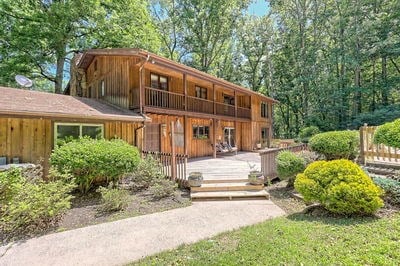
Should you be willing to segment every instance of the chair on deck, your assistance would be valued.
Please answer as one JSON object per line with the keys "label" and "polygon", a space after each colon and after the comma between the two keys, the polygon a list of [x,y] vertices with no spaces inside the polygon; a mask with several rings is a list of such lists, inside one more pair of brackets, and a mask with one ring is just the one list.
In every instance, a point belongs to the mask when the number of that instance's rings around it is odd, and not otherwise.
{"label": "chair on deck", "polygon": [[237,154],[238,149],[237,147],[233,147],[229,144],[225,142],[223,143],[216,143],[215,147],[218,154],[219,153],[227,153],[231,152]]}

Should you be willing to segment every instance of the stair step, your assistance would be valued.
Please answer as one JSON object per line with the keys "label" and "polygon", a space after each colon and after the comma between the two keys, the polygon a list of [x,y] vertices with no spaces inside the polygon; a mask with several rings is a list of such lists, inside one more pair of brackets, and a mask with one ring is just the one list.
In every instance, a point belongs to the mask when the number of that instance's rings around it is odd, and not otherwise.
{"label": "stair step", "polygon": [[201,185],[201,187],[191,187],[191,191],[193,192],[206,191],[258,191],[263,189],[264,185],[263,184],[259,185],[253,185],[247,182],[236,182],[234,183],[206,183]]}
{"label": "stair step", "polygon": [[248,179],[246,178],[242,178],[244,179],[214,179],[216,180],[212,179],[207,179],[203,180],[203,184],[207,184],[222,183],[235,183],[248,182]]}
{"label": "stair step", "polygon": [[261,190],[259,191],[224,191],[202,192],[192,192],[191,195],[191,199],[194,200],[235,200],[260,199],[267,200],[269,199],[269,195],[265,190]]}

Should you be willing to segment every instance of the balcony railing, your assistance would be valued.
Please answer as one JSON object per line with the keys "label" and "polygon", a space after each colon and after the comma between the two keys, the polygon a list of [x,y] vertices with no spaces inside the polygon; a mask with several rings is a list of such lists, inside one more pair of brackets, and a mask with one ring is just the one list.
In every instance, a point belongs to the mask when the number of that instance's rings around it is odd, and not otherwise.
{"label": "balcony railing", "polygon": [[[191,96],[186,96],[186,101],[187,105],[185,110],[185,95],[177,93],[156,89],[148,87],[145,87],[145,105],[149,107],[153,107],[178,110],[183,111],[202,113],[209,114],[214,114],[214,104],[215,106],[215,114],[219,115],[235,117],[235,106],[233,105],[222,103]],[[237,107],[237,117],[247,119],[251,119],[251,108]]]}
{"label": "balcony railing", "polygon": [[213,114],[213,101],[208,100],[195,97],[187,96],[187,111],[203,113]]}
{"label": "balcony railing", "polygon": [[241,118],[246,118],[251,119],[251,109],[249,108],[238,107],[237,110],[237,116]]}
{"label": "balcony railing", "polygon": [[235,106],[229,104],[221,103],[216,103],[216,114],[218,115],[235,116]]}
{"label": "balcony railing", "polygon": [[151,88],[146,87],[145,94],[145,103],[147,106],[172,109],[180,110],[184,110],[184,99],[184,95],[176,93],[161,90],[157,89]]}

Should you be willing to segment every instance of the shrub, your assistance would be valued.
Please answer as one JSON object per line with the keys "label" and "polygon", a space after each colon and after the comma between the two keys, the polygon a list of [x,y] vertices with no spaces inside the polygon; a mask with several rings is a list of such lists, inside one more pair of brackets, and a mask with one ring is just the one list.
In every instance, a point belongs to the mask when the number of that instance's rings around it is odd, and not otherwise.
{"label": "shrub", "polygon": [[302,174],[298,174],[294,184],[297,191],[301,193],[306,201],[311,202],[319,202],[328,210],[334,213],[343,214],[372,214],[379,208],[383,206],[383,202],[381,198],[382,190],[374,184],[371,178],[356,164],[350,161],[342,159],[343,160],[323,161],[318,161],[310,164]]}
{"label": "shrub", "polygon": [[396,205],[400,205],[400,182],[389,178],[375,177],[374,176],[373,180],[375,183],[385,191],[385,195],[386,201],[392,204]]}
{"label": "shrub", "polygon": [[358,152],[359,144],[359,135],[357,131],[332,131],[318,134],[312,137],[309,143],[311,150],[312,150],[320,154],[324,155],[327,160],[341,159],[342,158],[349,159],[353,159],[357,156]]}
{"label": "shrub", "polygon": [[159,199],[172,196],[174,195],[176,187],[176,183],[167,179],[160,179],[152,185],[149,189],[150,193],[152,194],[155,199]]}
{"label": "shrub", "polygon": [[383,144],[391,147],[400,148],[400,119],[398,119],[394,121],[389,123],[386,123],[378,127],[374,135],[374,143]]}
{"label": "shrub", "polygon": [[321,159],[321,155],[320,157],[317,153],[311,151],[305,150],[298,152],[296,155],[304,159],[305,163],[306,166],[313,162]]}
{"label": "shrub", "polygon": [[121,176],[125,173],[133,171],[138,164],[140,159],[139,151],[136,148],[121,140],[98,140],[87,138],[79,138],[81,139],[67,143],[62,146],[55,149],[52,154],[50,159],[52,165],[56,167],[61,173],[69,172],[74,175],[77,184],[81,192],[86,192],[95,184],[107,184],[110,182],[117,182]]}
{"label": "shrub", "polygon": [[97,191],[101,193],[102,203],[102,204],[99,208],[100,211],[107,212],[119,211],[124,209],[128,206],[130,198],[129,196],[129,192],[127,190],[115,188],[111,187],[99,187]]}
{"label": "shrub", "polygon": [[310,126],[301,129],[299,135],[300,141],[304,143],[308,143],[310,138],[315,135],[319,133],[320,133],[320,131],[318,127],[314,126]]}
{"label": "shrub", "polygon": [[149,156],[142,160],[134,171],[123,176],[123,177],[120,181],[122,187],[132,190],[136,191],[149,188],[152,185],[159,180],[164,179],[165,175],[162,173],[160,163],[152,157]]}
{"label": "shrub", "polygon": [[276,159],[277,167],[277,171],[280,179],[284,180],[287,179],[288,181],[288,185],[289,187],[293,185],[294,177],[299,173],[303,172],[305,168],[306,164],[305,160],[301,157],[292,152],[288,151],[282,151],[277,155]]}
{"label": "shrub", "polygon": [[14,168],[8,171],[0,173],[0,229],[8,235],[15,235],[29,233],[33,233],[45,229],[56,222],[66,210],[70,208],[70,201],[72,197],[70,193],[75,186],[71,183],[66,183],[60,180],[52,182],[46,182],[36,177],[32,183],[23,176],[21,169]]}

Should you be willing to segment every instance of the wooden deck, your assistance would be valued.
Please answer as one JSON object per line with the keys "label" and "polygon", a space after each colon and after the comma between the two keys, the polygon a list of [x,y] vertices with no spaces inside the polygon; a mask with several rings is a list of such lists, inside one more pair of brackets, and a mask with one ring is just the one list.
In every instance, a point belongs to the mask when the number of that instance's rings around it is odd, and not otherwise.
{"label": "wooden deck", "polygon": [[261,170],[260,155],[256,152],[240,152],[236,155],[221,155],[216,158],[206,157],[201,158],[189,159],[187,166],[187,176],[192,172],[202,172],[204,180],[240,180],[247,179],[248,174],[250,170],[249,164],[254,165],[256,169]]}

